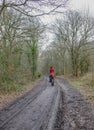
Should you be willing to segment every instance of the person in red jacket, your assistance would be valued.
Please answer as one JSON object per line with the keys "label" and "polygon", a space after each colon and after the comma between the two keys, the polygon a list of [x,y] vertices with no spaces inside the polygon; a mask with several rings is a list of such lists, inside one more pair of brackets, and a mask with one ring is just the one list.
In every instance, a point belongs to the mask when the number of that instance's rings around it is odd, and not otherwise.
{"label": "person in red jacket", "polygon": [[51,79],[55,77],[54,74],[54,69],[51,65],[49,72],[50,70],[49,82],[51,82]]}
{"label": "person in red jacket", "polygon": [[54,69],[51,65],[50,70],[50,74],[54,73]]}

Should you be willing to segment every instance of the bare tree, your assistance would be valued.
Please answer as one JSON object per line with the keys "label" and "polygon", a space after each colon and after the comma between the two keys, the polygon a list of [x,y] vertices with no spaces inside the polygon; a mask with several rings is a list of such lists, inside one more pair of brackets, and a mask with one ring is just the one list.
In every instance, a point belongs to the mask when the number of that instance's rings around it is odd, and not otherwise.
{"label": "bare tree", "polygon": [[30,71],[32,75],[33,80],[36,76],[37,69],[38,63],[37,64],[38,60],[38,52],[39,44],[38,46],[39,41],[41,38],[42,33],[44,32],[44,28],[42,24],[42,23],[39,22],[39,19],[33,18],[26,18],[28,19],[23,22],[27,22],[26,26],[25,24],[23,28],[24,32],[23,34],[24,36],[24,41],[25,45],[24,50],[25,48],[27,58],[29,65]]}
{"label": "bare tree", "polygon": [[0,15],[2,14],[3,10],[7,8],[11,8],[15,9],[15,10],[20,12],[25,15],[30,16],[40,16],[45,14],[47,15],[55,11],[58,11],[59,13],[58,8],[65,8],[69,0],[55,0],[51,1],[47,0],[43,1],[44,0],[11,0],[13,1],[9,0],[2,0],[0,3]]}
{"label": "bare tree", "polygon": [[7,13],[5,10],[3,13],[1,17],[0,26],[0,70],[3,70],[1,71],[0,72],[2,73],[3,79],[4,81],[5,77],[9,79],[9,78],[13,77],[11,75],[12,73],[11,72],[15,70],[18,66],[17,65],[19,61],[20,53],[20,44],[18,44],[20,40],[21,33],[20,29],[16,29],[20,27],[21,27],[21,19],[22,21],[21,15],[13,14],[14,13],[8,10]]}
{"label": "bare tree", "polygon": [[[64,18],[60,20],[59,19],[56,25],[55,23],[55,31],[54,29],[55,35],[57,39],[60,38],[62,42],[61,46],[62,48],[65,44],[65,48],[67,49],[67,55],[69,54],[70,59],[71,63],[70,65],[72,70],[73,75],[76,76],[77,76],[79,71],[81,71],[82,74],[82,70],[80,69],[84,68],[83,72],[87,70],[88,72],[89,62],[88,58],[89,53],[84,53],[84,50],[88,48],[94,37],[94,19],[88,16],[83,16],[79,13],[78,12],[74,12],[70,11],[71,12],[68,12],[65,18],[64,20]],[[81,66],[80,68],[81,62],[82,61],[85,63],[82,63],[83,67]],[[84,59],[84,60],[81,59],[85,58]],[[60,42],[59,43],[60,45]]]}

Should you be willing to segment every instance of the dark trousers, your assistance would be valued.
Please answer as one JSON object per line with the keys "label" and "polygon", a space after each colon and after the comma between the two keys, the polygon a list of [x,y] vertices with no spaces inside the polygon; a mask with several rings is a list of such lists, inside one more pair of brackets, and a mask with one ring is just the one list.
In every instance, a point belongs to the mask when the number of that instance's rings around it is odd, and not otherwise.
{"label": "dark trousers", "polygon": [[49,78],[49,82],[52,82],[52,75],[50,75]]}

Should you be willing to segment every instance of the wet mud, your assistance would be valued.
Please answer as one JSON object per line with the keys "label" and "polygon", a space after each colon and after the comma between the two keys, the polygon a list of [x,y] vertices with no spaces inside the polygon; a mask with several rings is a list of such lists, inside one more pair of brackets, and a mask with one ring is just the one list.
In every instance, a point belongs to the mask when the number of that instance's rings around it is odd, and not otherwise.
{"label": "wet mud", "polygon": [[89,104],[78,91],[71,86],[67,81],[67,80],[60,78],[56,78],[54,87],[53,85],[52,87],[48,80],[48,77],[44,77],[38,85],[31,91],[22,96],[21,98],[12,103],[8,106],[0,111],[0,130],[94,130],[94,115],[91,108]]}

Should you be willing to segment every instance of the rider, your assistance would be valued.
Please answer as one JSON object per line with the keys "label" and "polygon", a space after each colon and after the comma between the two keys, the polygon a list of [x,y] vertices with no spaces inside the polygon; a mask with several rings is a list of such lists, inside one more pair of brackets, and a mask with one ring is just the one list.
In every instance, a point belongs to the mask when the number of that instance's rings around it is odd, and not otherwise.
{"label": "rider", "polygon": [[50,76],[49,77],[51,83],[51,78],[53,77],[54,79],[54,69],[51,65],[49,72],[50,70]]}

